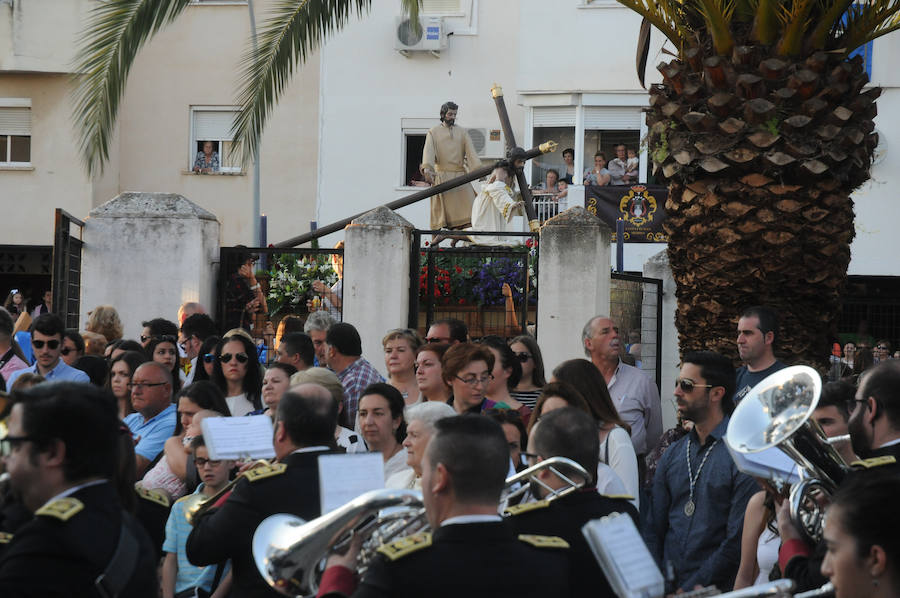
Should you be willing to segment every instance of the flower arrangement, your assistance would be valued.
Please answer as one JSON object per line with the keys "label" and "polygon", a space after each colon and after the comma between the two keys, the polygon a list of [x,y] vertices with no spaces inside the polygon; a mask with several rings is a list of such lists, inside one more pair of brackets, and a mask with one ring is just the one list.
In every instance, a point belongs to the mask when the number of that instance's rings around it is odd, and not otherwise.
{"label": "flower arrangement", "polygon": [[273,257],[271,266],[269,270],[269,290],[267,298],[268,306],[272,315],[277,314],[283,310],[292,310],[300,306],[305,307],[305,302],[311,290],[312,281],[319,280],[329,286],[337,282],[338,277],[332,266],[330,257],[327,253],[299,258],[294,254],[278,254]]}
{"label": "flower arrangement", "polygon": [[[503,306],[505,302],[501,292],[502,284],[507,283],[512,288],[514,302],[520,302],[526,290],[524,270],[527,266],[529,303],[535,302],[537,281],[535,266],[538,244],[529,238],[524,246],[511,248],[510,253],[495,255],[468,256],[455,252],[438,251],[433,257],[434,275],[431,301],[437,305]],[[419,301],[425,301],[427,297],[429,272],[425,252],[420,252]]]}

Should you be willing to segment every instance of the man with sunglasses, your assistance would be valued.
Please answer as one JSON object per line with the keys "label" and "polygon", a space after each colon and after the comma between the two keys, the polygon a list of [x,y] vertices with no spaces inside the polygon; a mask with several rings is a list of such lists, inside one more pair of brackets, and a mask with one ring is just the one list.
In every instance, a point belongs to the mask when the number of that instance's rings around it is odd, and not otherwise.
{"label": "man with sunglasses", "polygon": [[19,370],[10,375],[7,384],[9,388],[22,373],[29,372],[39,374],[49,381],[54,382],[59,381],[90,382],[87,374],[66,364],[61,358],[61,350],[65,327],[63,321],[54,314],[43,314],[34,321],[31,328],[32,346],[35,358],[35,364],[31,367]]}
{"label": "man with sunglasses", "polygon": [[199,351],[206,339],[216,334],[216,327],[212,318],[204,313],[195,313],[184,319],[179,334],[178,344],[185,357],[190,360],[190,367],[184,382],[185,386],[192,383],[198,366],[203,367],[198,362]]}
{"label": "man with sunglasses", "polygon": [[671,445],[662,456],[653,480],[650,505],[643,531],[644,538],[662,571],[672,570],[674,585],[669,591],[691,591],[696,585],[705,586],[714,585],[722,591],[731,590],[739,566],[744,515],[747,503],[759,487],[751,477],[737,470],[724,439],[733,405],[735,374],[731,360],[714,352],[702,351],[685,354],[674,393],[679,416],[694,423],[692,431]]}
{"label": "man with sunglasses", "polygon": [[122,596],[151,598],[157,596],[155,552],[144,530],[122,506],[114,482],[119,459],[120,431],[115,403],[105,392],[90,385],[66,383],[42,384],[14,394],[14,402],[8,422],[8,434],[0,440],[0,447],[12,487],[33,517],[17,530],[0,557],[0,596]]}

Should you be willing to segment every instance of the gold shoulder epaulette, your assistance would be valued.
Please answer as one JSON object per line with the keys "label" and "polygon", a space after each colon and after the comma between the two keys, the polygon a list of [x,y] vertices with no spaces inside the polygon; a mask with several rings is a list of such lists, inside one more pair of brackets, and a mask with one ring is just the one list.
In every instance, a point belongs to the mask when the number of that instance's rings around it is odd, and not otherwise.
{"label": "gold shoulder epaulette", "polygon": [[46,516],[55,518],[63,521],[67,521],[76,514],[84,509],[84,505],[80,500],[70,497],[64,497],[43,506],[35,512],[35,516]]}
{"label": "gold shoulder epaulette", "polygon": [[425,532],[421,533],[399,539],[390,543],[380,546],[376,551],[382,554],[391,561],[395,561],[409,554],[428,547],[432,545],[432,534]]}
{"label": "gold shoulder epaulette", "polygon": [[247,478],[248,482],[252,483],[257,481],[263,479],[279,475],[286,471],[286,465],[281,463],[275,463],[275,464],[260,466],[246,471],[243,475]]}
{"label": "gold shoulder epaulette", "polygon": [[629,501],[633,500],[634,498],[633,496],[625,494],[617,495],[613,495],[601,494],[601,496],[603,496],[607,498],[618,499],[623,499]]}
{"label": "gold shoulder epaulette", "polygon": [[524,503],[507,507],[504,511],[505,515],[513,516],[534,510],[548,507],[550,503],[546,500],[540,500],[540,501]]}
{"label": "gold shoulder epaulette", "polygon": [[520,534],[518,537],[519,540],[538,548],[569,548],[570,544],[562,538],[557,536],[551,536],[524,534]]}
{"label": "gold shoulder epaulette", "polygon": [[897,462],[896,457],[889,455],[885,455],[856,461],[851,464],[852,467],[860,469],[870,469],[876,467],[893,464]]}
{"label": "gold shoulder epaulette", "polygon": [[160,505],[167,508],[171,505],[171,499],[165,494],[156,490],[151,490],[137,485],[135,489],[139,497],[143,499]]}
{"label": "gold shoulder epaulette", "polygon": [[6,532],[0,532],[0,544],[7,544],[11,542],[14,536],[13,534]]}

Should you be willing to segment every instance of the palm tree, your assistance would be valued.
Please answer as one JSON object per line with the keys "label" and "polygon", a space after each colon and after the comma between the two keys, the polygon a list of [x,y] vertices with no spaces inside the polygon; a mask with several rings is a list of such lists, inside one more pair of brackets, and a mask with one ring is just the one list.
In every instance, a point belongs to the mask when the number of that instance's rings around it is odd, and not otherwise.
{"label": "palm tree", "polygon": [[[109,144],[130,69],[141,47],[154,35],[178,17],[193,0],[104,0],[93,7],[78,50],[75,71],[79,76],[75,97],[74,117],[79,129],[79,144],[83,162],[89,175],[102,170],[109,157]],[[372,0],[271,0],[271,10],[260,28],[258,47],[247,51],[243,60],[238,101],[241,108],[235,121],[235,146],[242,148],[244,162],[250,162],[255,156],[266,121],[294,72],[328,37],[346,24],[351,15],[361,16],[370,10]],[[402,8],[416,27],[418,23],[419,0],[401,0]]]}
{"label": "palm tree", "polygon": [[664,81],[649,89],[648,148],[657,176],[669,182],[667,208],[668,258],[677,286],[677,324],[681,350],[714,349],[734,355],[735,321],[743,308],[757,303],[777,307],[782,317],[781,351],[791,360],[823,364],[829,353],[828,339],[841,307],[854,230],[851,192],[866,181],[877,139],[873,124],[880,88],[869,88],[861,57],[847,58],[854,49],[900,27],[900,0],[666,0],[617,0],[644,17],[638,60],[639,70],[646,61],[650,23],[674,45],[676,58],[658,66]]}

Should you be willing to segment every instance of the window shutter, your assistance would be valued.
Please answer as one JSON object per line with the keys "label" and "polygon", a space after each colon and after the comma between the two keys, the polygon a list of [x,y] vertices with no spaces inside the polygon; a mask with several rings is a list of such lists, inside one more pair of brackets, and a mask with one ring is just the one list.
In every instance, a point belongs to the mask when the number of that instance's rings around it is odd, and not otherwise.
{"label": "window shutter", "polygon": [[31,136],[31,109],[24,107],[0,107],[0,135]]}
{"label": "window shutter", "polygon": [[425,13],[450,14],[456,14],[461,12],[460,5],[460,0],[422,0],[422,12]]}
{"label": "window shutter", "polygon": [[193,112],[194,122],[193,132],[195,141],[212,140],[224,140],[232,138],[232,124],[236,114],[234,111],[217,110],[213,111],[202,111],[196,110]]}
{"label": "window shutter", "polygon": [[556,127],[569,126],[574,127],[575,123],[575,106],[565,106],[563,107],[535,107],[533,113],[533,127]]}
{"label": "window shutter", "polygon": [[638,107],[605,107],[589,106],[585,108],[585,130],[639,130],[641,126],[641,109]]}

